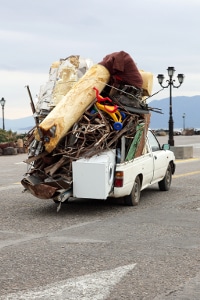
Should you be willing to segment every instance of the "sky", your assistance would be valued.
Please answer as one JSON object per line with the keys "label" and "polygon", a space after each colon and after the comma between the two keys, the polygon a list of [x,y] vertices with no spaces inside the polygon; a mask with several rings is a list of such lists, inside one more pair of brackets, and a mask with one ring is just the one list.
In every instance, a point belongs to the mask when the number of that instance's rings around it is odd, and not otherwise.
{"label": "sky", "polygon": [[157,100],[169,97],[169,88],[162,90],[157,81],[157,74],[165,74],[164,85],[168,79],[167,68],[172,65],[175,69],[174,80],[178,85],[177,76],[179,72],[185,75],[184,81],[180,88],[173,90],[173,96],[189,96],[200,95],[200,50],[199,43],[200,13],[200,0],[125,0],[121,1],[105,0],[76,0],[72,1],[60,0],[0,0],[0,8],[1,14],[0,27],[0,100],[3,96],[6,100],[4,115],[6,119],[17,119],[32,115],[29,97],[25,86],[29,85],[33,98],[39,93],[40,86],[48,82],[49,70],[52,62],[57,61],[61,58],[65,58],[71,55],[79,55],[84,58],[89,58],[96,64],[105,56],[110,53],[123,50],[131,55],[139,69],[153,73],[154,79],[152,94],[157,93],[149,100]]}

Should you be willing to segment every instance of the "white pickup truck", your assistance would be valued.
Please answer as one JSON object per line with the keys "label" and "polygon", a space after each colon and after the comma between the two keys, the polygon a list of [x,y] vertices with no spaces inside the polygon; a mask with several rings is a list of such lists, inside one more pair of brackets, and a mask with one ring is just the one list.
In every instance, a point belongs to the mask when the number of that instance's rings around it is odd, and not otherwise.
{"label": "white pickup truck", "polygon": [[[123,198],[125,204],[131,206],[138,205],[141,191],[151,185],[157,183],[161,191],[166,191],[170,188],[172,177],[175,171],[175,157],[173,152],[169,150],[169,145],[165,144],[161,147],[157,139],[150,129],[148,131],[145,144],[142,155],[129,161],[125,161],[123,155],[123,146],[120,150],[120,155],[117,153],[118,149],[109,150],[90,158],[81,158],[73,162],[72,166],[73,180],[73,189],[66,191],[63,190],[54,200],[56,202],[61,204],[62,202],[66,201],[71,197],[77,198],[100,199],[105,200],[110,197],[113,198]],[[116,157],[118,157],[117,163],[116,161]]]}
{"label": "white pickup truck", "polygon": [[[123,85],[117,88],[108,84],[109,77],[108,70],[99,64],[90,67],[76,56],[72,56],[55,64],[50,68],[49,79],[48,83],[41,87],[36,109],[28,86],[27,87],[36,126],[28,133],[26,143],[28,152],[27,171],[21,182],[25,189],[37,198],[44,199],[51,199],[60,205],[71,197],[76,198],[102,199],[115,198],[123,198],[126,205],[138,205],[141,191],[154,183],[158,183],[160,190],[169,190],[171,183],[172,175],[175,171],[174,155],[167,144],[161,147],[155,136],[148,128],[151,115],[149,110],[161,112],[157,109],[149,108],[146,103],[147,97],[151,95],[153,79],[153,74],[141,71],[143,82],[142,90],[138,90],[134,87],[129,85]],[[64,78],[62,74],[69,74],[74,76]],[[83,69],[87,71],[83,75]],[[72,86],[70,82],[76,82]]]}

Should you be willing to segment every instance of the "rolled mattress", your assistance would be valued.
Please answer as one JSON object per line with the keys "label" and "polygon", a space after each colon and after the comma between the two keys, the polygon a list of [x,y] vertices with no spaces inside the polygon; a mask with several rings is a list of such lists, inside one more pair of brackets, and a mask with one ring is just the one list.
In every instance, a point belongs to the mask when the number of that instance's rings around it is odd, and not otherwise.
{"label": "rolled mattress", "polygon": [[[50,153],[56,147],[58,143],[67,133],[70,129],[78,120],[83,114],[87,108],[93,101],[95,98],[95,92],[92,87],[95,87],[101,92],[110,78],[110,74],[108,70],[102,65],[96,64],[91,67],[78,82],[75,83],[71,89],[61,100],[56,106],[45,118],[39,125],[39,127],[43,135],[48,138],[44,143],[46,151]],[[38,139],[39,136],[37,130],[34,138]],[[51,134],[52,128],[54,132],[53,137]]]}

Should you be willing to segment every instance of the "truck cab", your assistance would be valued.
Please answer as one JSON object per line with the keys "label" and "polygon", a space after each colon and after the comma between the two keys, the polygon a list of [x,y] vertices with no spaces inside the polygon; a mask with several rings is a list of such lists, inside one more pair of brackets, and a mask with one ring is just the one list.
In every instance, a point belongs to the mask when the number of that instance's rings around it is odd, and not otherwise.
{"label": "truck cab", "polygon": [[140,193],[142,190],[153,184],[158,183],[160,190],[165,191],[169,190],[171,185],[172,175],[175,171],[175,157],[173,152],[169,150],[171,148],[167,143],[161,146],[156,137],[151,130],[148,130],[145,144],[142,155],[130,161],[121,163],[116,165],[115,178],[113,196],[118,198],[119,197],[124,197],[126,205],[136,205],[139,203]]}

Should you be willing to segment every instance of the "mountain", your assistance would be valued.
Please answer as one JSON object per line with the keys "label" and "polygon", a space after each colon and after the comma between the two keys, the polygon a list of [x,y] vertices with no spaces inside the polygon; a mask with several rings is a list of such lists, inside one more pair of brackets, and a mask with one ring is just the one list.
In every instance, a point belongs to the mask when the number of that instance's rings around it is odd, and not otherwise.
{"label": "mountain", "polygon": [[[174,128],[188,128],[200,128],[200,116],[199,118],[200,110],[200,95],[189,97],[184,96],[172,97],[172,113],[174,124]],[[148,103],[149,107],[154,108],[160,108],[163,114],[160,114],[152,111],[151,115],[151,119],[150,128],[155,129],[167,129],[169,120],[169,98],[159,100],[155,100]],[[185,117],[183,117],[185,113]]]}
{"label": "mountain", "polygon": [[[192,97],[180,96],[172,98],[172,111],[174,123],[174,128],[183,128],[185,124],[185,128],[200,128],[200,116],[199,118],[200,110],[200,95]],[[161,109],[162,114],[151,111],[151,119],[150,128],[155,129],[167,129],[169,120],[169,98],[165,98],[160,100],[154,100],[148,103],[149,107]],[[35,125],[33,116],[17,119],[5,119],[5,129],[8,130],[17,131],[18,133],[22,133],[27,132]],[[2,120],[0,117],[0,129],[2,125]],[[185,118],[183,120],[183,114],[185,114]]]}
{"label": "mountain", "polygon": [[[18,119],[5,119],[4,121],[5,125],[5,129],[8,130],[12,130],[14,132],[22,133],[26,133],[35,125],[33,116],[31,116],[27,117]],[[2,118],[0,118],[0,128],[2,128]]]}

